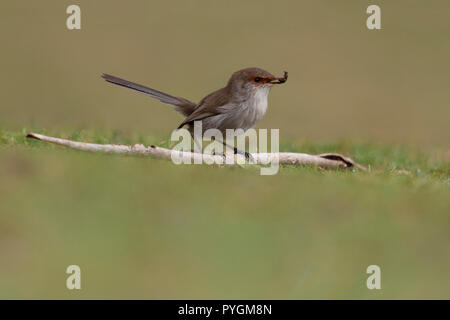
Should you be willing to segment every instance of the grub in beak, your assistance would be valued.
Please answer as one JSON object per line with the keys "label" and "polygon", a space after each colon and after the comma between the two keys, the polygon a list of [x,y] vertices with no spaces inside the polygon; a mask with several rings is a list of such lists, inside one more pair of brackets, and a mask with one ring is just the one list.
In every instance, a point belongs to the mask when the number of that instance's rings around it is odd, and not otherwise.
{"label": "grub in beak", "polygon": [[288,72],[286,71],[284,71],[284,75],[283,77],[275,78],[269,83],[273,84],[281,84],[286,82],[288,78]]}

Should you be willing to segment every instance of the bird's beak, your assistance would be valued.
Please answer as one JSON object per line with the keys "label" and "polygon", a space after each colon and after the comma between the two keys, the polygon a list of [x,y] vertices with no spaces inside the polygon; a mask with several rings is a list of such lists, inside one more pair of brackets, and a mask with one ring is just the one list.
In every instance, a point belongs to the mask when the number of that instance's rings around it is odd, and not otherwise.
{"label": "bird's beak", "polygon": [[283,77],[273,78],[274,79],[269,82],[272,84],[281,84],[286,82],[288,78],[288,72],[286,71],[284,71],[284,75]]}

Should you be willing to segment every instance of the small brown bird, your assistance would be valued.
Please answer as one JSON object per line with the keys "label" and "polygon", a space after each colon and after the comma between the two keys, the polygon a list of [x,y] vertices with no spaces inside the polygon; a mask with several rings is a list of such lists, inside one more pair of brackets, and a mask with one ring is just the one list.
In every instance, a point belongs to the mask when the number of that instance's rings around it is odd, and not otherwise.
{"label": "small brown bird", "polygon": [[[209,129],[219,129],[225,137],[226,129],[242,129],[245,131],[255,126],[258,121],[262,119],[266,112],[268,104],[267,100],[269,91],[273,84],[280,84],[287,81],[288,73],[284,72],[284,77],[277,77],[262,69],[253,67],[240,70],[233,74],[225,87],[213,92],[205,97],[197,104],[186,99],[170,95],[154,89],[107,74],[101,76],[107,81],[140,92],[157,99],[166,104],[174,105],[177,111],[184,115],[187,118],[177,127],[180,128],[187,125],[190,132],[193,137],[194,121],[202,121],[202,128],[203,132]],[[241,153],[249,157],[248,153],[240,151],[234,148],[235,153]],[[227,146],[222,140],[220,142]]]}

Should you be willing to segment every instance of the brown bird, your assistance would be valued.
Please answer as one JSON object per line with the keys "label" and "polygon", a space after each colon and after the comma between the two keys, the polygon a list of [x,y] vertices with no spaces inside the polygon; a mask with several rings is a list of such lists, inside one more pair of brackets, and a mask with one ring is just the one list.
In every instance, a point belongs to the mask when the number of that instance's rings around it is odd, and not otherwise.
{"label": "brown bird", "polygon": [[[242,129],[245,131],[255,126],[258,121],[262,119],[266,112],[268,104],[268,94],[273,84],[280,84],[287,81],[288,73],[284,72],[284,77],[276,77],[270,73],[262,69],[253,67],[240,70],[234,73],[229,80],[226,86],[206,96],[197,104],[186,99],[173,96],[151,88],[107,74],[101,76],[107,81],[140,92],[157,99],[164,103],[175,106],[175,109],[186,117],[182,123],[177,127],[180,128],[187,125],[190,132],[193,137],[194,121],[202,121],[202,133],[209,129],[219,129],[224,136],[227,129]],[[249,154],[234,148],[234,152],[244,154],[249,158]],[[219,141],[227,146],[223,141]]]}

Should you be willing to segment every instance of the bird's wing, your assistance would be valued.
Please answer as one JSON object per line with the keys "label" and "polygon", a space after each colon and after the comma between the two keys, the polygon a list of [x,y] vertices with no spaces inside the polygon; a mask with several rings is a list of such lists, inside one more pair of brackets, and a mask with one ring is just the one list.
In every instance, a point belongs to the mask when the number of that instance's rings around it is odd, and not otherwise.
{"label": "bird's wing", "polygon": [[210,94],[201,100],[198,106],[178,127],[178,129],[184,126],[184,125],[193,123],[195,121],[203,120],[203,119],[223,113],[223,109],[217,107],[223,106],[228,104],[229,100],[228,88],[225,87],[214,92]]}

